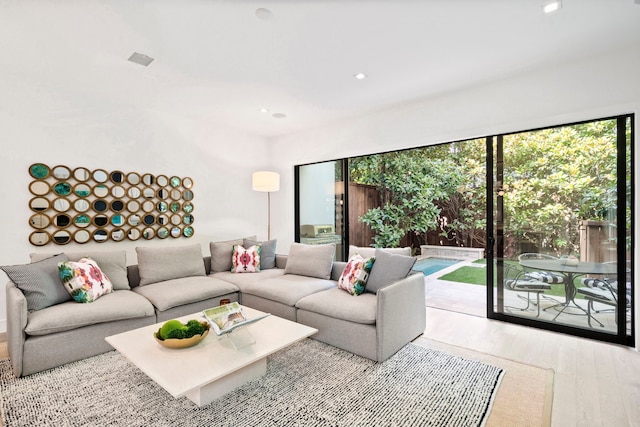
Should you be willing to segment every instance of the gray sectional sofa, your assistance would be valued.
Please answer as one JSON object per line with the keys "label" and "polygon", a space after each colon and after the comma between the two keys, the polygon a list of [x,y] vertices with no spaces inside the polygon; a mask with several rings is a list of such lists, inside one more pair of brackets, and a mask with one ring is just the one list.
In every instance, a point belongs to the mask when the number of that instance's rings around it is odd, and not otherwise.
{"label": "gray sectional sofa", "polygon": [[[92,257],[114,284],[114,291],[88,304],[66,301],[37,310],[29,310],[24,291],[11,281],[7,285],[7,337],[9,353],[16,377],[26,375],[112,350],[103,338],[107,336],[200,311],[220,304],[220,300],[238,301],[244,305],[319,329],[313,338],[376,361],[383,361],[422,333],[426,326],[424,282],[422,274],[411,274],[396,278],[385,278],[392,282],[375,293],[365,293],[356,297],[336,287],[336,283],[347,263],[330,261],[327,275],[321,278],[306,275],[326,268],[326,255],[320,263],[308,259],[309,270],[299,262],[308,258],[293,255],[294,249],[307,251],[306,244],[293,248],[289,256],[273,255],[273,266],[258,273],[231,274],[224,260],[233,244],[244,240],[211,244],[212,255],[203,257],[199,245],[176,248],[137,248],[138,264],[126,266],[124,251],[65,254],[71,260],[86,256]],[[32,253],[32,264],[56,263],[60,260]]]}

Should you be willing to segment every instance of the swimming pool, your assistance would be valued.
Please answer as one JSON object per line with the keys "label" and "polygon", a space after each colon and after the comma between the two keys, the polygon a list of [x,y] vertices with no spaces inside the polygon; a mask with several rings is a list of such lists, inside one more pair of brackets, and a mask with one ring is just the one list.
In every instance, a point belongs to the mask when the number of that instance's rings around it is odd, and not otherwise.
{"label": "swimming pool", "polygon": [[439,258],[430,257],[417,260],[414,265],[413,270],[422,271],[425,276],[429,275],[458,263],[462,260],[453,259]]}

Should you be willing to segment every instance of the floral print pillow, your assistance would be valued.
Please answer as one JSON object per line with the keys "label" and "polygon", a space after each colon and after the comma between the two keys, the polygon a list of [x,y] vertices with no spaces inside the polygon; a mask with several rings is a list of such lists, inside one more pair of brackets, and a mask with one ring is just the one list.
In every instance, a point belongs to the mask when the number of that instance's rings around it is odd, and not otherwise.
{"label": "floral print pillow", "polygon": [[355,254],[348,261],[338,281],[338,288],[342,289],[355,296],[362,294],[364,292],[368,278],[375,260],[375,257],[365,259],[360,254]]}
{"label": "floral print pillow", "polygon": [[99,267],[93,259],[86,257],[76,262],[70,261],[58,263],[58,268],[59,274],[65,288],[76,302],[87,303],[94,301],[101,296],[112,292],[113,288],[112,283]]}
{"label": "floral print pillow", "polygon": [[232,263],[232,267],[231,271],[235,273],[253,273],[261,271],[260,263],[261,247],[260,245],[253,245],[246,249],[240,245],[233,245]]}

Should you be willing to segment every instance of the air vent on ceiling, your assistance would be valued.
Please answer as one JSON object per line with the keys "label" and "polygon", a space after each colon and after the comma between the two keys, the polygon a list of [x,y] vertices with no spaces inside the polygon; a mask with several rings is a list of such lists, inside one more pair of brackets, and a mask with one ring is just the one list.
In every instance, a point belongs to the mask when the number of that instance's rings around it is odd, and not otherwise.
{"label": "air vent on ceiling", "polygon": [[140,53],[135,52],[128,58],[129,61],[145,66],[147,66],[155,59]]}

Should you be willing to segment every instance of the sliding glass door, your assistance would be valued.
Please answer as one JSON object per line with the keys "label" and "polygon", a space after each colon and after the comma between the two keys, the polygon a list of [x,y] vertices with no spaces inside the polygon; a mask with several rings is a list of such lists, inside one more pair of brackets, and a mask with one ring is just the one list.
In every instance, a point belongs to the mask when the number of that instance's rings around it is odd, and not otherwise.
{"label": "sliding glass door", "polygon": [[632,197],[631,190],[631,115],[621,117],[505,135],[489,138],[492,189],[488,193],[492,207],[492,266],[488,282],[493,284],[487,295],[491,303],[488,308],[489,317],[628,344],[633,331],[631,273],[632,269],[631,222]]}
{"label": "sliding glass door", "polygon": [[344,175],[346,160],[338,160],[299,166],[296,166],[296,241],[308,244],[336,243],[336,260],[340,261],[344,260],[344,242],[346,242],[345,217],[347,208],[345,202],[346,194]]}

